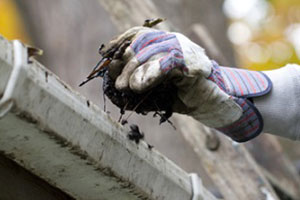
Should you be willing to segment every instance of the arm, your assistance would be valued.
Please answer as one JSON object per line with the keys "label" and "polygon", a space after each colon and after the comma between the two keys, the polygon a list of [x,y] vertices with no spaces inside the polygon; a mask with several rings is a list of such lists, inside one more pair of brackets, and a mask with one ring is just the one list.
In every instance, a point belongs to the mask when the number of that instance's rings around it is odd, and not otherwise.
{"label": "arm", "polygon": [[254,98],[254,103],[260,112],[263,117],[264,121],[264,126],[263,130],[264,132],[288,138],[294,140],[300,140],[300,74],[300,65],[290,64],[282,68],[270,71],[265,71],[265,73],[271,80],[273,84],[273,87],[270,93],[260,97]]}
{"label": "arm", "polygon": [[[111,63],[109,67],[109,73],[111,77],[115,79],[115,87],[119,90],[131,90],[136,93],[142,93],[147,91],[161,83],[167,80],[171,82],[178,88],[175,101],[172,106],[173,111],[178,113],[190,115],[197,120],[208,126],[219,130],[238,142],[245,142],[259,135],[264,130],[274,134],[290,137],[272,125],[275,121],[270,119],[282,119],[280,116],[276,117],[275,114],[280,114],[281,110],[276,113],[269,109],[279,109],[271,105],[281,101],[273,94],[281,95],[275,91],[280,90],[277,83],[275,85],[275,90],[270,93],[272,86],[272,82],[277,81],[274,77],[273,73],[268,72],[264,73],[245,70],[222,67],[211,61],[206,55],[204,50],[200,47],[181,34],[169,32],[160,31],[153,29],[136,27],[129,30],[110,43],[107,48],[109,48],[129,38],[132,43],[126,50],[122,58]],[[264,128],[264,117],[266,120]],[[270,99],[278,99],[270,101]]]}

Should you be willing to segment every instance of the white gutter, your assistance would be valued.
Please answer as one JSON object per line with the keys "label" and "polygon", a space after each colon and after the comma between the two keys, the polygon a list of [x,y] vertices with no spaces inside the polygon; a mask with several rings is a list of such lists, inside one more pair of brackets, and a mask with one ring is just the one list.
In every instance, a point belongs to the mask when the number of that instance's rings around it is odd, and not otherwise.
{"label": "white gutter", "polygon": [[[27,50],[20,42],[14,41],[13,46],[0,36],[0,96],[0,132],[0,151],[23,167],[76,199],[120,199],[124,200],[145,199],[178,200],[192,200],[192,185],[188,174],[154,149],[149,149],[147,144],[143,140],[138,144],[127,139],[126,134],[128,130],[113,120],[97,107],[74,91],[57,77],[37,62],[28,63]],[[203,199],[211,200],[215,199],[200,183],[197,191],[201,191]]]}

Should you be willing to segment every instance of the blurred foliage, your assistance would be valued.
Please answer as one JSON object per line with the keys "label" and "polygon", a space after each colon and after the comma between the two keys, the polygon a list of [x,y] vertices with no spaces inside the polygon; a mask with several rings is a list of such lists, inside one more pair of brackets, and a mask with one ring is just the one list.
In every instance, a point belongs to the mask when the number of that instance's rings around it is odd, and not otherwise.
{"label": "blurred foliage", "polygon": [[14,1],[12,0],[0,0],[0,34],[6,38],[11,40],[14,39],[18,39],[26,43],[30,43],[29,37],[28,36],[24,28],[21,16],[20,16]]}
{"label": "blurred foliage", "polygon": [[[246,38],[245,41],[239,43],[235,42],[235,48],[239,62],[241,67],[257,70],[267,70],[281,67],[288,63],[300,63],[300,1],[298,0],[257,0],[267,2],[267,14],[261,19],[254,24],[249,23],[247,19],[252,17],[251,14],[245,17],[232,19],[232,25],[238,22],[245,24],[246,30],[241,30],[240,33],[242,36],[249,35],[249,38]],[[236,35],[234,35],[232,40],[235,40]],[[254,7],[253,9],[258,9]],[[249,29],[249,34],[247,31]],[[294,34],[299,34],[298,36]]]}

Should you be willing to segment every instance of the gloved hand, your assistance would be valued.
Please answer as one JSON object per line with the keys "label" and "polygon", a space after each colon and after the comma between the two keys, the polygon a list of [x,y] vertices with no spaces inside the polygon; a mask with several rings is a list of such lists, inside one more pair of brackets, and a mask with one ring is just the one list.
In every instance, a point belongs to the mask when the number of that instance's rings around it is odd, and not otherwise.
{"label": "gloved hand", "polygon": [[173,106],[173,111],[190,115],[196,119],[211,127],[222,127],[239,119],[242,113],[240,106],[227,94],[218,87],[217,84],[207,79],[211,73],[212,69],[212,63],[206,55],[203,49],[191,41],[183,35],[178,33],[171,33],[143,27],[136,27],[129,30],[110,43],[107,48],[119,42],[123,41],[127,38],[131,38],[132,43],[126,50],[121,60],[112,62],[110,66],[110,71],[112,78],[117,76],[115,85],[117,89],[121,90],[130,89],[138,93],[144,92],[157,85],[162,81],[169,79],[178,87],[178,98]]}
{"label": "gloved hand", "polygon": [[[131,44],[125,51],[121,59],[113,60],[109,67],[109,75],[114,79],[116,79],[115,86],[118,90],[132,90],[137,93],[142,93],[156,86],[163,81],[170,80],[178,89],[177,98],[172,107],[174,112],[190,115],[197,120],[210,127],[217,128],[225,133],[235,140],[243,142],[256,136],[261,131],[262,125],[261,117],[256,109],[252,107],[251,102],[245,99],[239,99],[239,97],[251,97],[258,93],[266,93],[270,89],[268,82],[262,74],[257,75],[266,86],[256,85],[251,88],[246,85],[240,85],[240,79],[251,84],[255,81],[253,78],[256,74],[243,77],[232,84],[230,79],[237,78],[231,73],[237,73],[237,76],[244,74],[227,68],[222,68],[212,62],[206,55],[204,49],[194,43],[180,33],[167,32],[143,27],[135,27],[130,29],[111,42],[102,50],[103,52],[112,47],[122,43],[126,40],[130,40]],[[246,133],[240,136],[241,128]],[[253,118],[250,125],[247,123]]]}

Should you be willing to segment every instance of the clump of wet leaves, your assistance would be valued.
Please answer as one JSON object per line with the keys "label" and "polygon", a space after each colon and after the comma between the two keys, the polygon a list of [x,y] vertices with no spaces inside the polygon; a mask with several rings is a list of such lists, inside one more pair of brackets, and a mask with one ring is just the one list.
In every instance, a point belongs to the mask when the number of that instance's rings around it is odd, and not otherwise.
{"label": "clump of wet leaves", "polygon": [[141,139],[144,139],[144,133],[140,131],[138,126],[134,124],[133,124],[131,125],[130,126],[130,130],[127,136],[128,138],[129,139],[135,141],[136,144],[138,144]]}
{"label": "clump of wet leaves", "polygon": [[108,76],[108,71],[105,71],[103,78],[103,90],[105,95],[117,106],[121,109],[121,115],[126,111],[124,110],[129,110],[134,111],[139,114],[146,114],[151,111],[156,112],[161,118],[159,123],[165,122],[172,114],[172,106],[175,100],[175,96],[177,93],[177,88],[173,84],[167,83],[163,83],[142,94],[137,94],[130,90],[126,91],[120,91],[115,88],[115,81]]}

